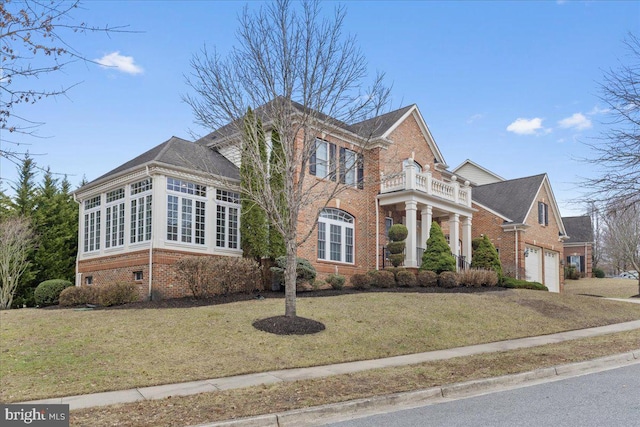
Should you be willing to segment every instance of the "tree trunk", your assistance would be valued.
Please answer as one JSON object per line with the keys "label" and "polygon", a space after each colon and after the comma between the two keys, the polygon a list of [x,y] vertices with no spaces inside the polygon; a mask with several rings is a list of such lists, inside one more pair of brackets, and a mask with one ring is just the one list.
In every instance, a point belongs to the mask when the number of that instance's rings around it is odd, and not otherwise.
{"label": "tree trunk", "polygon": [[297,250],[296,239],[289,237],[286,242],[286,257],[285,280],[285,317],[296,317],[296,289],[297,285],[296,281],[297,275]]}

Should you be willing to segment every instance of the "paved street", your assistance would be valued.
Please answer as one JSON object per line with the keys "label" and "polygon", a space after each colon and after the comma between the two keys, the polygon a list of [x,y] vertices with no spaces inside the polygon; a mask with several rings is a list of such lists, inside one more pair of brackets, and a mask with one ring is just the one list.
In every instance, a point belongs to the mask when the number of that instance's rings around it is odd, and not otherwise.
{"label": "paved street", "polygon": [[332,427],[362,427],[383,426],[387,427],[460,426],[502,426],[506,427],[529,426],[579,427],[624,426],[640,426],[640,362],[630,366],[522,388],[426,406],[414,409],[399,411],[328,425]]}

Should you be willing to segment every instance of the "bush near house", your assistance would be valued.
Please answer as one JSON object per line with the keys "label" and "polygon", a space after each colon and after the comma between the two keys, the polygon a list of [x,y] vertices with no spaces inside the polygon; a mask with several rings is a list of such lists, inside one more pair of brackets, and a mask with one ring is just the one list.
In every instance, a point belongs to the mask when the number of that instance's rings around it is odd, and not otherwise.
{"label": "bush near house", "polygon": [[416,276],[413,272],[403,269],[402,269],[396,273],[396,282],[399,287],[417,287],[417,280]]}
{"label": "bush near house", "polygon": [[74,286],[65,289],[60,293],[59,302],[60,306],[72,306],[83,305],[97,302],[96,287],[92,286]]}
{"label": "bush near house", "polygon": [[432,271],[426,270],[424,271],[418,271],[417,278],[418,286],[423,287],[436,287],[438,284],[438,275]]}
{"label": "bush near house", "polygon": [[259,265],[252,259],[237,257],[217,257],[190,256],[180,259],[174,266],[179,280],[185,282],[195,298],[205,298],[220,295],[234,293],[250,292],[256,289],[262,290],[261,275]]}
{"label": "bush near house", "polygon": [[480,238],[474,240],[474,246],[476,246],[473,251],[471,267],[476,269],[493,270],[497,275],[499,279],[502,275],[502,267],[498,252],[486,234]]}
{"label": "bush near house", "polygon": [[[330,274],[325,280],[333,289],[338,290],[343,289],[346,280],[345,276],[338,274]],[[353,277],[352,279],[352,284],[353,282]]]}
{"label": "bush near house", "polygon": [[70,281],[59,279],[54,279],[41,282],[36,288],[34,292],[35,304],[41,307],[58,304],[60,293],[66,288],[74,286]]}
{"label": "bush near house", "polygon": [[60,306],[73,306],[89,304],[99,305],[106,307],[125,304],[139,301],[140,297],[136,285],[131,283],[111,283],[92,286],[70,287],[65,289],[60,295]]}
{"label": "bush near house", "polygon": [[389,228],[388,234],[390,241],[387,246],[387,248],[390,254],[389,258],[393,266],[397,268],[399,266],[403,263],[404,259],[405,240],[408,235],[408,228],[402,224],[394,224]]}
{"label": "bush near house", "polygon": [[390,271],[384,270],[379,270],[375,276],[376,280],[374,286],[380,288],[392,288],[396,286],[396,281],[394,273]]}
{"label": "bush near house", "polygon": [[438,286],[445,288],[454,288],[459,286],[458,276],[457,273],[450,271],[445,271],[440,273],[438,277]]}
{"label": "bush near house", "polygon": [[602,269],[598,268],[594,268],[592,274],[593,272],[593,277],[598,278],[605,278],[605,271]]}
{"label": "bush near house", "polygon": [[530,282],[509,277],[505,277],[502,282],[501,286],[506,288],[525,289],[548,291],[548,288],[542,284],[538,282]]}
{"label": "bush near house", "polygon": [[498,274],[494,270],[486,269],[482,269],[470,268],[472,269],[463,270],[458,273],[458,280],[462,286],[471,287],[495,287],[499,282]]}
{"label": "bush near house", "polygon": [[579,280],[580,278],[580,273],[577,268],[575,264],[569,264],[564,270],[564,275],[565,279],[575,280]]}
{"label": "bush near house", "polygon": [[446,271],[451,272],[456,272],[456,262],[449,246],[439,225],[434,221],[431,226],[429,238],[427,242],[427,247],[423,255],[420,270],[428,270],[433,271],[439,274]]}
{"label": "bush near house", "polygon": [[370,287],[371,276],[368,275],[370,274],[355,274],[350,277],[350,282],[354,289],[362,290],[366,289]]}
{"label": "bush near house", "polygon": [[[301,258],[297,258],[296,277],[297,286],[306,283],[313,283],[316,277],[316,270],[307,259]],[[279,283],[284,284],[284,275],[286,264],[286,256],[282,256],[275,259],[275,266],[271,267],[271,271],[273,272],[275,278]]]}

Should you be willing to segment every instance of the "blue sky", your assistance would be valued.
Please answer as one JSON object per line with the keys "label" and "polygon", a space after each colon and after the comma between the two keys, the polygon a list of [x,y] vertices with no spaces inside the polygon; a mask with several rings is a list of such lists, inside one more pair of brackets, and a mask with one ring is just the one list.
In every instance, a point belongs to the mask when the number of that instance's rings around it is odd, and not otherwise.
{"label": "blue sky", "polygon": [[[593,166],[575,160],[590,154],[584,144],[602,132],[605,106],[598,98],[598,85],[605,69],[615,68],[627,53],[622,42],[628,32],[640,33],[640,2],[624,1],[454,2],[347,2],[346,32],[356,35],[372,72],[385,71],[388,84],[392,85],[392,108],[416,103],[451,169],[468,158],[507,179],[547,172],[563,215],[582,214],[582,208],[568,202],[580,195],[575,183],[592,173]],[[194,126],[191,108],[180,100],[188,90],[183,76],[190,72],[189,61],[205,44],[225,53],[235,42],[236,18],[246,3],[210,1],[87,1],[74,15],[75,19],[97,25],[128,25],[136,33],[72,35],[66,41],[87,57],[113,66],[108,68],[76,62],[64,72],[41,77],[35,84],[48,89],[79,83],[64,97],[46,100],[20,111],[31,119],[46,123],[37,132],[45,138],[30,138],[5,132],[0,135],[4,149],[11,141],[24,143],[40,167],[50,166],[55,173],[67,174],[74,187],[84,177],[93,179],[173,136],[190,139],[190,130],[202,135],[208,131]],[[16,178],[15,165],[0,158],[0,173],[5,191]],[[337,3],[328,2],[323,7],[329,13]],[[249,8],[259,7],[259,3],[248,3]]]}

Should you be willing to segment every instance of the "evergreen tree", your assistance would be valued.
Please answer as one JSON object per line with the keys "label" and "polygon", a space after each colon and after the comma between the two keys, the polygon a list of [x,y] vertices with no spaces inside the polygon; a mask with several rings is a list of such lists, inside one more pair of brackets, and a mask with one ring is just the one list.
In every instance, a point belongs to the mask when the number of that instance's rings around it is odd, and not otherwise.
{"label": "evergreen tree", "polygon": [[36,165],[31,157],[27,153],[18,168],[18,181],[13,188],[15,192],[15,197],[13,203],[13,207],[15,211],[19,216],[26,217],[30,219],[35,207],[35,201],[36,185],[34,180],[36,172]]}
{"label": "evergreen tree", "polygon": [[268,255],[268,224],[265,211],[248,195],[264,189],[265,184],[256,173],[253,167],[258,157],[265,166],[267,162],[265,136],[261,121],[255,117],[251,109],[248,110],[244,120],[244,136],[241,157],[240,175],[241,179],[241,244],[244,256],[259,260],[263,257]]}
{"label": "evergreen tree", "polygon": [[[10,197],[6,195],[2,187],[0,187],[0,219],[10,216],[13,212],[12,202]],[[1,186],[1,181],[0,184]]]}
{"label": "evergreen tree", "polygon": [[429,238],[427,242],[427,247],[423,255],[422,260],[421,270],[428,270],[433,271],[439,274],[444,271],[456,272],[456,261],[446,240],[439,225],[434,221],[431,226]]}
{"label": "evergreen tree", "polygon": [[481,239],[477,239],[478,243],[477,248],[474,248],[472,259],[471,267],[474,268],[489,269],[494,271],[498,274],[498,278],[502,276],[502,269],[499,255],[495,247],[486,234]]}
{"label": "evergreen tree", "polygon": [[[271,150],[269,162],[269,168],[270,174],[269,181],[270,189],[278,200],[279,207],[283,210],[281,217],[285,218],[289,216],[284,213],[287,208],[284,193],[284,178],[285,156],[278,131],[274,129],[271,135]],[[283,236],[276,228],[271,225],[269,227],[269,256],[274,259],[286,255],[286,249]]]}

